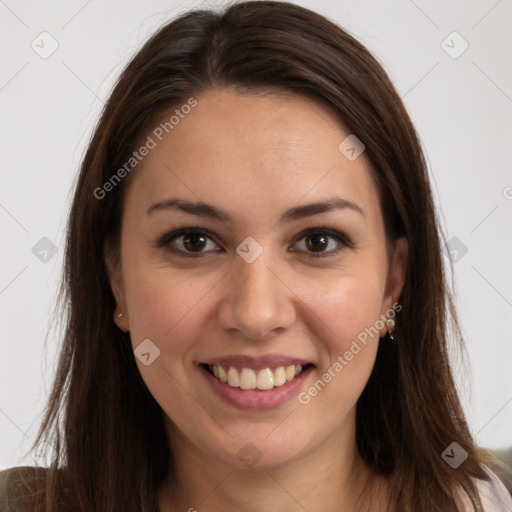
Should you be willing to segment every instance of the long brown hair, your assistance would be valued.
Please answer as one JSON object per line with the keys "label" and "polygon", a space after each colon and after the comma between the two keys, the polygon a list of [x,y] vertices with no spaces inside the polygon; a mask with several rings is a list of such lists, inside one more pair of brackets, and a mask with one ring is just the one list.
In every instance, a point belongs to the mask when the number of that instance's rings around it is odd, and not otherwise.
{"label": "long brown hair", "polygon": [[[257,1],[232,4],[221,12],[199,10],[186,13],[158,30],[125,68],[107,103],[82,162],[68,224],[64,272],[61,293],[67,323],[56,378],[36,444],[45,438],[59,454],[47,472],[44,504],[47,512],[65,510],[109,512],[158,510],[156,490],[167,474],[173,474],[173,459],[164,431],[163,413],[141,379],[128,336],[118,329],[112,319],[116,304],[109,285],[104,256],[106,242],[118,249],[124,193],[136,168],[101,198],[97,192],[127,161],[156,118],[164,112],[213,87],[228,87],[245,93],[276,89],[304,95],[329,106],[364,144],[379,188],[388,238],[407,236],[409,248],[409,262],[394,342],[380,343],[374,370],[357,404],[357,448],[374,473],[387,476],[393,501],[399,511],[457,511],[452,492],[459,486],[467,491],[477,511],[481,506],[472,477],[487,479],[468,428],[456,390],[448,358],[447,338],[461,340],[443,266],[440,234],[429,183],[427,167],[418,137],[400,98],[381,66],[357,40],[327,19],[307,9],[285,2]],[[467,460],[455,470],[442,460],[441,453],[455,440],[468,454]]]}

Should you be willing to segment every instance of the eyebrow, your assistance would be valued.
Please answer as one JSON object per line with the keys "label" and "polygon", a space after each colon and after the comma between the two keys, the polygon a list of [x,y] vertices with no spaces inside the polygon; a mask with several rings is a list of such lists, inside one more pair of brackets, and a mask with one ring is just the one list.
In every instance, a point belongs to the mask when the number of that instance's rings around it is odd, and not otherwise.
{"label": "eyebrow", "polygon": [[[230,215],[226,212],[210,204],[203,202],[194,202],[177,198],[169,198],[158,202],[150,206],[146,211],[148,215],[158,211],[170,209],[177,209],[190,214],[208,217],[217,220],[228,222],[232,220]],[[364,217],[365,215],[362,209],[355,203],[349,200],[337,197],[305,205],[293,207],[286,211],[281,217],[279,222],[289,222],[337,209],[340,210],[348,209],[356,212],[360,214]]]}

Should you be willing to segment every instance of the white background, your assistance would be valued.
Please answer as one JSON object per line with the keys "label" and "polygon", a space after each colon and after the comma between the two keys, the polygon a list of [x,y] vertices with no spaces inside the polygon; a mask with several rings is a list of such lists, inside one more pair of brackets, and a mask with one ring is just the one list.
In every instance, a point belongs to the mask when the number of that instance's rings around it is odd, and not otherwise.
{"label": "white background", "polygon": [[[481,447],[504,448],[512,445],[512,344],[510,323],[512,319],[512,170],[512,66],[512,1],[341,1],[296,1],[329,17],[359,38],[382,62],[403,98],[422,139],[432,175],[432,181],[447,238],[457,237],[469,250],[454,266],[459,311],[466,338],[470,367],[463,367],[454,359],[460,389],[473,434]],[[0,362],[0,468],[35,463],[27,453],[38,427],[55,369],[59,333],[48,329],[63,255],[65,225],[72,184],[86,144],[103,104],[122,68],[142,42],[163,23],[192,6],[208,7],[208,2],[79,1],[56,2],[0,0],[0,40],[1,164],[0,215],[1,235],[0,300],[1,357]],[[467,50],[455,60],[447,54],[441,44],[455,30],[470,44]],[[30,46],[45,30],[59,43],[56,51],[44,60]],[[58,247],[57,255],[44,264],[31,251],[40,238],[47,237]],[[454,52],[462,48],[462,41],[451,35],[446,42]]]}

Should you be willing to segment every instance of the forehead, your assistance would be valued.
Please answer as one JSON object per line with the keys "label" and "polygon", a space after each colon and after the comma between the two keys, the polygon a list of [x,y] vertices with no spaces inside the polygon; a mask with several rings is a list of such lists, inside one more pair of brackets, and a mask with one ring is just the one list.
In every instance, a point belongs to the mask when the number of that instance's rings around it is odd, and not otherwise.
{"label": "forehead", "polygon": [[[380,214],[375,208],[378,194],[369,163],[364,153],[352,162],[338,147],[350,135],[350,131],[332,111],[320,103],[310,99],[287,93],[243,94],[229,90],[222,89],[209,91],[195,98],[197,106],[181,110],[179,104],[154,123],[155,127],[143,137],[151,136],[155,144],[139,165],[128,192],[126,200],[141,209],[171,194],[219,205],[254,219],[257,212],[268,213],[270,205],[278,212],[294,205],[323,199],[336,195],[364,204],[369,213]],[[172,129],[168,121],[174,115]],[[161,141],[155,134],[161,133]]]}

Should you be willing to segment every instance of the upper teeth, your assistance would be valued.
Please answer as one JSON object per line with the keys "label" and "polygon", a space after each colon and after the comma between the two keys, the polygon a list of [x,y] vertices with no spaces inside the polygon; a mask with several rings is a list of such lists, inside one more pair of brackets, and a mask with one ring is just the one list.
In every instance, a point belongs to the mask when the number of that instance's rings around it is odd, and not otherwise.
{"label": "upper teeth", "polygon": [[302,365],[297,365],[282,366],[274,369],[267,368],[259,370],[254,370],[250,368],[242,368],[240,372],[234,367],[230,366],[227,371],[221,365],[211,365],[210,368],[213,372],[214,376],[232,387],[238,387],[245,390],[255,389],[264,390],[270,390],[274,387],[280,386],[291,380],[302,372]]}

